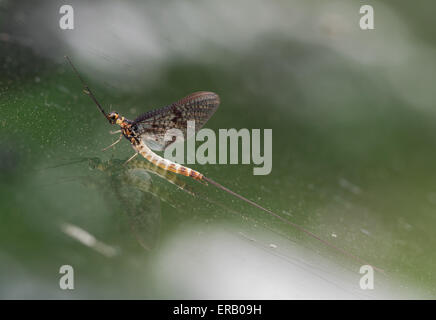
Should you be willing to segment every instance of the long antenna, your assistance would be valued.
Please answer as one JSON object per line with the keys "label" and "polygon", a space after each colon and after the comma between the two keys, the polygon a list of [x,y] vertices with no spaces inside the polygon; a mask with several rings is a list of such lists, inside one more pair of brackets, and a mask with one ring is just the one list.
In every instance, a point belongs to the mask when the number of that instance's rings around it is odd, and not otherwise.
{"label": "long antenna", "polygon": [[81,82],[84,88],[84,93],[88,95],[94,102],[97,106],[98,108],[108,121],[111,122],[108,116],[102,107],[93,94],[90,88],[86,84],[76,69],[69,57],[65,55],[65,58],[70,65],[77,76]]}

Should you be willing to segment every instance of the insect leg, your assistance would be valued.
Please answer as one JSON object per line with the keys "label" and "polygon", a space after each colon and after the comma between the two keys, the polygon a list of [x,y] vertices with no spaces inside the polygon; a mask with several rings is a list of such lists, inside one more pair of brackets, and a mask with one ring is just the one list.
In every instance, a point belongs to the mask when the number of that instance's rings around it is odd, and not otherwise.
{"label": "insect leg", "polygon": [[135,153],[134,155],[127,160],[124,164],[125,165],[137,156],[139,153]]}
{"label": "insect leg", "polygon": [[117,144],[117,143],[121,141],[122,137],[122,136],[121,134],[118,140],[117,140],[113,143],[107,147],[101,150],[104,151],[105,151],[110,148]]}
{"label": "insect leg", "polygon": [[121,130],[118,130],[114,131],[109,131],[110,134],[114,134],[121,133]]}

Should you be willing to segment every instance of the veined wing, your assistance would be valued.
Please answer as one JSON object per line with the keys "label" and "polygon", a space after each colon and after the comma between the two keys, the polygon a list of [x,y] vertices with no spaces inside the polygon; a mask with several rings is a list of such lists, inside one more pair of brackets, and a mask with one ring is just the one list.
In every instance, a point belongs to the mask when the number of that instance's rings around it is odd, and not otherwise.
{"label": "veined wing", "polygon": [[219,106],[220,100],[218,95],[212,92],[206,92],[202,91],[191,94],[172,104],[165,107],[147,112],[135,119],[132,126],[137,133],[151,149],[161,151],[177,140],[174,135],[173,140],[169,141],[164,140],[165,134],[171,129],[176,129],[180,130],[185,140],[188,138],[187,133],[187,121],[195,121],[195,132],[197,132],[210,118]]}

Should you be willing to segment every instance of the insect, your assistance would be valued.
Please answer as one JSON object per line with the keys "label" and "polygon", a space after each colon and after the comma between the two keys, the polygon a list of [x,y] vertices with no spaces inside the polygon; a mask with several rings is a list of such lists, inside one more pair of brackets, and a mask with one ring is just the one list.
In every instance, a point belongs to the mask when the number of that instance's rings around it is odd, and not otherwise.
{"label": "insect", "polygon": [[99,190],[113,211],[118,210],[124,213],[123,217],[127,217],[127,222],[137,241],[144,249],[151,250],[155,245],[159,237],[160,221],[160,210],[159,202],[162,201],[178,210],[183,204],[175,200],[173,192],[161,184],[156,182],[152,177],[157,177],[161,180],[167,182],[193,197],[214,206],[221,208],[223,212],[230,213],[244,221],[249,221],[258,227],[262,227],[279,236],[293,242],[291,238],[270,227],[266,224],[210,198],[205,194],[193,189],[176,174],[156,166],[150,162],[134,159],[126,164],[124,160],[118,159],[102,160],[96,157],[72,159],[68,162],[45,168],[52,169],[85,162],[94,174],[62,179],[55,183],[78,182],[86,187]]}
{"label": "insect", "polygon": [[119,143],[124,136],[131,144],[135,152],[133,156],[126,161],[128,162],[140,154],[149,161],[159,167],[169,171],[199,180],[205,179],[202,174],[192,169],[176,163],[162,157],[153,152],[152,149],[162,151],[176,140],[165,141],[165,133],[170,129],[178,129],[182,132],[186,139],[187,129],[187,124],[189,120],[195,120],[195,131],[199,130],[209,119],[219,106],[220,101],[218,95],[212,92],[196,92],[166,107],[150,111],[141,115],[134,120],[130,120],[120,115],[116,112],[106,113],[89,88],[82,79],[69,58],[66,58],[84,85],[84,92],[90,96],[110,124],[115,124],[120,126],[120,138],[103,150],[105,150]]}
{"label": "insect", "polygon": [[119,212],[124,213],[120,217],[124,223],[121,224],[122,228],[127,225],[139,244],[146,250],[152,250],[157,243],[159,238],[161,218],[160,213],[160,205],[162,201],[177,210],[181,204],[174,200],[174,190],[167,188],[166,184],[156,183],[152,176],[158,177],[192,196],[196,196],[191,187],[181,180],[178,175],[156,166],[149,162],[135,159],[125,164],[125,160],[113,159],[103,161],[95,157],[93,158],[76,158],[71,161],[44,168],[51,169],[85,162],[92,174],[61,179],[55,183],[78,182],[85,187],[97,190],[109,205],[111,212]]}
{"label": "insect", "polygon": [[[188,120],[195,121],[195,130],[199,130],[209,119],[217,109],[220,103],[219,97],[216,93],[203,91],[194,93],[174,103],[162,108],[149,111],[138,117],[134,120],[130,120],[120,115],[116,112],[106,113],[78,72],[71,61],[68,56],[64,56],[82,83],[84,91],[94,102],[100,111],[109,122],[120,126],[120,136],[118,140],[103,150],[105,150],[120,142],[123,136],[130,142],[136,153],[125,162],[129,162],[139,154],[140,154],[149,161],[159,167],[172,172],[193,178],[195,180],[209,183],[249,204],[263,211],[285,223],[305,233],[311,237],[316,239],[325,245],[363,264],[368,264],[367,262],[343,249],[322,238],[310,231],[294,223],[227,188],[198,172],[192,169],[176,163],[162,157],[153,152],[152,149],[158,150],[162,151],[176,140],[166,142],[164,138],[166,131],[175,128],[181,130],[186,138]],[[372,267],[377,270],[383,272],[381,268]]]}

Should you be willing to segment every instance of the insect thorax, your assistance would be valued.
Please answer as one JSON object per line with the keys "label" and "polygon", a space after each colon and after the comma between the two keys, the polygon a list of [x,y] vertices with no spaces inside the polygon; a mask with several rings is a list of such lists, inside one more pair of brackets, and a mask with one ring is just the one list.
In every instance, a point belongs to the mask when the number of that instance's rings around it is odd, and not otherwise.
{"label": "insect thorax", "polygon": [[116,123],[121,127],[121,131],[124,137],[130,142],[135,145],[139,143],[139,138],[135,131],[133,127],[133,122],[123,117],[120,117],[117,121]]}

